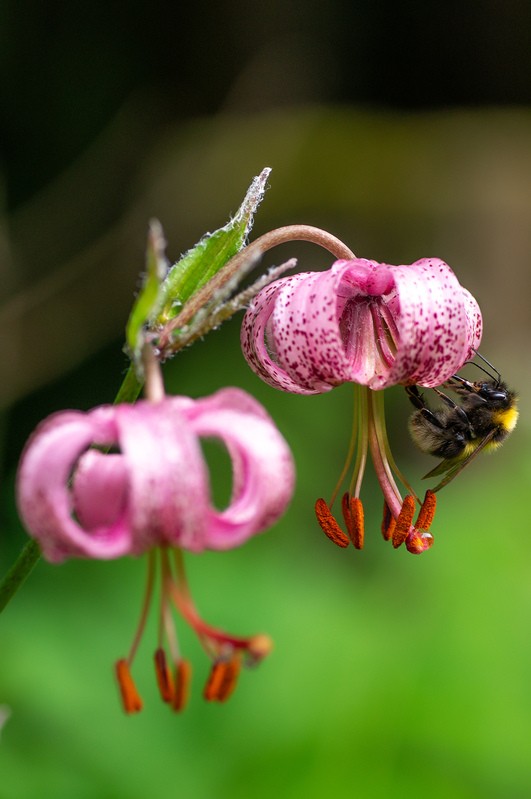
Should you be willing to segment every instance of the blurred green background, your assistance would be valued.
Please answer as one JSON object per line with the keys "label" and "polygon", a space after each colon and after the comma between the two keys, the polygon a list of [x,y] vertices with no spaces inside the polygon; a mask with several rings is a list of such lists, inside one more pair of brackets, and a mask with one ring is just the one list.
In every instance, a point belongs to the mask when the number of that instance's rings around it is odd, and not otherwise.
{"label": "blurred green background", "polygon": [[[368,543],[363,553],[336,550],[316,528],[312,508],[316,495],[329,495],[343,462],[351,425],[351,392],[348,385],[317,398],[287,396],[266,387],[249,371],[239,351],[238,318],[166,365],[167,390],[198,396],[228,384],[244,387],[264,403],[293,447],[298,469],[298,490],[287,516],[273,530],[233,552],[187,558],[195,600],[207,618],[238,633],[267,632],[275,639],[275,652],[254,672],[246,672],[227,706],[206,705],[199,694],[209,666],[189,634],[182,636],[195,669],[192,701],[184,716],[173,716],[156,696],[151,660],[157,628],[152,619],[134,668],[146,709],[137,717],[122,716],[111,666],[129,647],[141,601],[145,564],[135,560],[39,565],[0,619],[0,705],[11,713],[0,734],[0,799],[136,799],[161,794],[198,799],[353,797],[519,798],[531,796],[531,555],[526,498],[531,476],[529,456],[531,185],[531,4],[459,3],[279,2],[257,9],[235,0],[184,8],[156,3],[0,3],[2,223],[0,227],[0,306],[2,450],[0,569],[6,571],[25,541],[13,505],[14,470],[24,441],[40,419],[61,407],[86,408],[113,399],[125,370],[123,329],[143,265],[147,220],[156,215],[164,225],[171,260],[235,212],[252,177],[265,166],[273,167],[269,190],[257,216],[253,237],[277,225],[304,222],[328,228],[362,256],[399,264],[432,254],[448,261],[481,304],[486,325],[482,351],[520,393],[521,419],[515,434],[497,455],[479,459],[441,494],[433,550],[418,558],[392,550],[379,536],[381,500],[370,474],[364,485]],[[388,422],[397,460],[416,486],[432,462],[413,451],[405,430],[409,408],[403,390],[388,391]],[[307,245],[294,245],[269,254],[266,266],[296,255],[302,268],[326,267],[331,259]]]}

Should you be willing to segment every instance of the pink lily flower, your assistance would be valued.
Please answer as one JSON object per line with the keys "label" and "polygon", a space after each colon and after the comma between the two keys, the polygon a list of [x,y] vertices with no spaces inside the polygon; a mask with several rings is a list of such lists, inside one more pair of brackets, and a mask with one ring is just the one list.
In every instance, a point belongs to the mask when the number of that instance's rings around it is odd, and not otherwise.
{"label": "pink lily flower", "polygon": [[399,384],[416,384],[427,387],[437,386],[449,379],[473,354],[481,339],[482,322],[480,309],[471,294],[461,286],[449,266],[439,259],[422,259],[409,266],[393,266],[355,257],[351,260],[337,260],[328,271],[303,273],[279,279],[262,290],[252,302],[244,318],[241,335],[243,352],[252,369],[267,383],[282,390],[303,394],[323,393],[345,382],[353,382],[376,390]]}
{"label": "pink lily flower", "polygon": [[[358,548],[363,545],[363,515],[359,494],[369,448],[385,499],[386,519],[383,528],[384,536],[392,539],[395,546],[405,543],[411,553],[423,552],[433,541],[428,531],[433,516],[435,496],[429,491],[419,520],[412,524],[417,496],[395,466],[387,439],[381,389],[399,384],[435,387],[450,379],[474,354],[481,340],[482,320],[480,309],[472,295],[460,285],[450,266],[438,259],[422,259],[410,265],[394,266],[359,258],[337,260],[328,271],[303,273],[279,279],[265,288],[254,298],[243,320],[241,338],[243,353],[251,368],[268,384],[284,391],[303,394],[324,393],[345,382],[357,383],[356,422],[347,463],[330,503],[318,499],[316,512],[320,525],[329,537],[341,546],[347,546],[350,538]],[[349,537],[345,535],[332,515],[331,508],[356,447],[357,455],[349,491],[343,498],[343,515]],[[413,501],[404,502],[394,479],[394,474],[405,484]]]}
{"label": "pink lily flower", "polygon": [[[289,448],[263,407],[246,393],[233,387],[196,401],[185,397],[164,397],[158,401],[142,401],[134,405],[101,406],[88,412],[64,411],[51,416],[37,428],[23,452],[17,478],[17,498],[20,515],[30,534],[38,540],[45,558],[56,563],[71,557],[106,559],[149,552],[149,577],[140,623],[128,658],[117,662],[117,675],[126,712],[138,711],[142,705],[129,671],[146,619],[152,593],[157,549],[160,553],[162,584],[161,625],[155,661],[157,677],[163,698],[179,711],[184,705],[190,668],[180,655],[170,612],[172,603],[194,629],[214,663],[206,699],[224,701],[232,690],[242,661],[255,663],[270,650],[266,636],[239,638],[207,625],[200,617],[192,601],[184,573],[181,551],[223,550],[238,546],[250,537],[270,527],[285,511],[294,490],[294,466]],[[218,439],[226,448],[232,462],[233,485],[231,502],[221,511],[212,505],[207,467],[199,442],[205,437]],[[173,677],[167,665],[163,645],[164,630],[175,668]]]}

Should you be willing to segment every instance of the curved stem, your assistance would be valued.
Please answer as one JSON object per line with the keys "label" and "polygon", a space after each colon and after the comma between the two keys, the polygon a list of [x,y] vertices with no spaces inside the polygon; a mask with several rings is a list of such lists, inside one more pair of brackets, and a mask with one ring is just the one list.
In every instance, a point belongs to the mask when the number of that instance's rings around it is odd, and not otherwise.
{"label": "curved stem", "polygon": [[355,257],[352,251],[339,239],[326,231],[309,225],[300,224],[278,228],[263,235],[243,249],[223,266],[216,275],[187,301],[180,313],[169,322],[160,333],[159,344],[162,351],[169,344],[171,334],[174,330],[187,324],[224,284],[233,278],[246,262],[253,264],[267,251],[279,245],[293,241],[307,241],[315,244],[327,250],[338,259],[350,259]]}
{"label": "curved stem", "polygon": [[160,364],[160,361],[156,358],[152,347],[149,343],[145,343],[142,352],[142,356],[145,378],[145,393],[146,399],[152,402],[161,402],[165,396],[164,386]]}

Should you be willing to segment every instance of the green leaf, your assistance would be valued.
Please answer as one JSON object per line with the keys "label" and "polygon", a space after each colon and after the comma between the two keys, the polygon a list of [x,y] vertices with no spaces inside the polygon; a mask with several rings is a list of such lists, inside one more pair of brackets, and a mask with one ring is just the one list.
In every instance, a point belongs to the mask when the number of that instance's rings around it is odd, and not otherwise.
{"label": "green leaf", "polygon": [[236,215],[223,227],[210,234],[207,234],[172,267],[163,285],[164,301],[156,319],[157,325],[163,325],[173,318],[181,309],[185,302],[209,281],[231,258],[241,250],[252,227],[254,214],[263,197],[270,172],[270,168],[265,168],[258,176],[254,178]]}

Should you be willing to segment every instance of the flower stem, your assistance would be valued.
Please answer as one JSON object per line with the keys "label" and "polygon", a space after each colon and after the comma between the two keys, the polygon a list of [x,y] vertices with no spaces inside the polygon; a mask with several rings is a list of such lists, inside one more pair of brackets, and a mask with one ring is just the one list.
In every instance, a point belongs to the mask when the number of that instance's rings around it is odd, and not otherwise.
{"label": "flower stem", "polygon": [[38,543],[34,540],[30,540],[26,544],[15,562],[4,577],[0,583],[0,613],[28,576],[39,559],[40,555],[40,549]]}
{"label": "flower stem", "polygon": [[160,334],[159,345],[161,352],[167,356],[171,353],[171,334],[178,328],[188,324],[198,311],[210,301],[217,291],[230,281],[241,271],[253,267],[258,259],[267,251],[279,245],[295,241],[306,241],[316,244],[331,253],[337,259],[350,259],[355,257],[351,250],[339,239],[326,231],[315,227],[303,224],[296,224],[275,229],[264,234],[242,249],[225,264],[207,284],[189,298],[179,314],[166,324]]}

